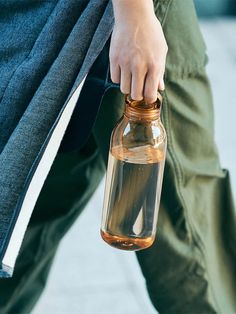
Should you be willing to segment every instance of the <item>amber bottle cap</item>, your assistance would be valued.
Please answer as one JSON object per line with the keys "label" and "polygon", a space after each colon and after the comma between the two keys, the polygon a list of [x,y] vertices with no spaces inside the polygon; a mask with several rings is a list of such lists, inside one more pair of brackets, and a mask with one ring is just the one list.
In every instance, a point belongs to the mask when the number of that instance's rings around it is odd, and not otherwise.
{"label": "amber bottle cap", "polygon": [[146,103],[144,99],[139,101],[140,100],[133,100],[130,95],[131,94],[125,94],[125,115],[129,118],[133,119],[131,118],[142,120],[155,120],[159,118],[160,118],[160,113],[162,102],[162,97],[160,93],[158,91],[156,101],[152,103]]}

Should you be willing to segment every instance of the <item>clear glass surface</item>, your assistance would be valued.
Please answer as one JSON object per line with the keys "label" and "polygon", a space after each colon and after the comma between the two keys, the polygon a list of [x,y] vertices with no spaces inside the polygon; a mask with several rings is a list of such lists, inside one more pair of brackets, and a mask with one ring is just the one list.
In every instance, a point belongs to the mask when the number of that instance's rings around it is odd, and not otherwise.
{"label": "clear glass surface", "polygon": [[106,183],[102,218],[101,233],[102,238],[109,244],[114,247],[125,250],[140,250],[151,246],[155,238],[158,213],[160,200],[167,143],[165,130],[159,118],[153,121],[139,120],[130,120],[127,116],[123,116],[112,133],[106,179]]}

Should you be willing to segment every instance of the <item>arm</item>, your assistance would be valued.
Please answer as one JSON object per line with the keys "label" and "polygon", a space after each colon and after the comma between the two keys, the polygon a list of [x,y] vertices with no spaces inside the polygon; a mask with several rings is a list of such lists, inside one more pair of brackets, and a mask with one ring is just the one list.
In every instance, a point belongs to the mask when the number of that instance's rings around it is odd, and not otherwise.
{"label": "arm", "polygon": [[164,82],[163,78],[165,69],[166,55],[168,49],[162,29],[161,25],[155,14],[153,0],[112,0],[115,20],[115,23],[111,39],[110,51],[109,55],[110,63],[111,78],[114,83],[120,84],[121,93],[130,94],[133,99],[138,100],[144,99],[148,102],[152,102],[156,100],[157,96],[157,90],[164,90]]}

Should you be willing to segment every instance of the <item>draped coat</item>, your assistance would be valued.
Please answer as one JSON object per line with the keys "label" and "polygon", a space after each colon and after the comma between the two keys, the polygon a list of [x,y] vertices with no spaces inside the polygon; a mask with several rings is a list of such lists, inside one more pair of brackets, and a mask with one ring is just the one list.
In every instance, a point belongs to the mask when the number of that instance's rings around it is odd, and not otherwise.
{"label": "draped coat", "polygon": [[13,0],[0,0],[0,162],[0,277],[7,277],[12,276],[15,262],[31,215],[42,186],[58,151],[68,151],[82,144],[86,139],[93,124],[104,91],[113,84],[109,80],[108,56],[109,38],[113,29],[114,20],[111,0],[53,0],[49,1]]}

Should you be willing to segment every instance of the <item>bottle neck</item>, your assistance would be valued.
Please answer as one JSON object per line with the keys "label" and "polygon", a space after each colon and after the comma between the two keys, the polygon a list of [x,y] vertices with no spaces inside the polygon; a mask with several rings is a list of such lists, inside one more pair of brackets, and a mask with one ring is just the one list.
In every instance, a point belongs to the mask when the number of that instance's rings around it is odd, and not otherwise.
{"label": "bottle neck", "polygon": [[128,97],[128,95],[126,95],[125,100],[125,108],[124,115],[130,119],[133,120],[138,120],[151,121],[160,119],[161,101],[160,97],[154,103],[148,104],[143,100],[139,101],[133,100]]}

